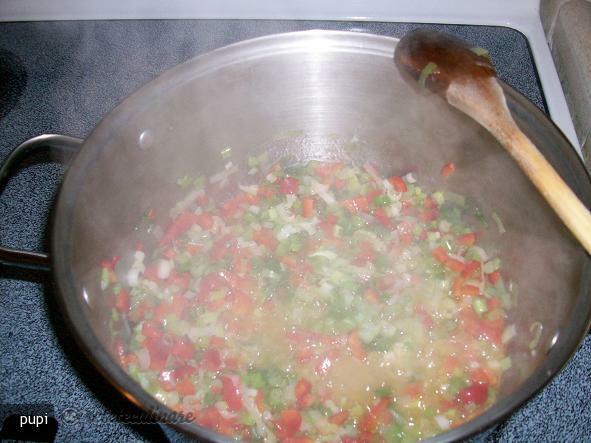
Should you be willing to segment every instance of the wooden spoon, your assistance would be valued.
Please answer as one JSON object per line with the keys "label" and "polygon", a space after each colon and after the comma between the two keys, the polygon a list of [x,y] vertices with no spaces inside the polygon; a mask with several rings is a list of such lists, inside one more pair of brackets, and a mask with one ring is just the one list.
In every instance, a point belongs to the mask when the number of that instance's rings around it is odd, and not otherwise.
{"label": "wooden spoon", "polygon": [[442,95],[449,103],[475,120],[489,131],[511,155],[565,224],[585,248],[591,255],[591,214],[535,146],[519,128],[513,119],[507,106],[503,91],[497,80],[495,71],[488,56],[469,46],[461,40],[446,34],[426,29],[417,29],[405,35],[397,45],[394,57],[395,62],[405,78],[410,78],[434,92]]}

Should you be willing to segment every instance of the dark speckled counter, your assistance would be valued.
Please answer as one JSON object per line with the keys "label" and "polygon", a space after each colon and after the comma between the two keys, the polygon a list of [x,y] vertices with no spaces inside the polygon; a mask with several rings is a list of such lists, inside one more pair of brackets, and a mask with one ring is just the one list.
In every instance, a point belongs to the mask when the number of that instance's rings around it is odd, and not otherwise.
{"label": "dark speckled counter", "polygon": [[[133,21],[14,23],[0,23],[0,162],[15,147],[27,138],[44,133],[57,133],[85,137],[97,123],[127,95],[165,70],[200,53],[244,39],[274,33],[318,28],[363,31],[399,37],[416,25],[405,24],[286,21],[212,21]],[[0,404],[50,403],[59,419],[58,441],[101,441],[182,440],[181,435],[157,425],[123,424],[118,414],[133,413],[135,409],[106,383],[80,352],[63,322],[51,282],[44,273],[16,271],[0,267]],[[591,441],[591,339],[587,338],[570,364],[550,385],[504,423],[477,439],[483,441]],[[52,201],[64,167],[58,164],[47,164],[31,159],[8,185],[0,200],[0,242],[9,246],[32,249],[45,248]],[[458,35],[476,45],[488,48],[501,77],[545,111],[545,104],[526,40],[521,34],[508,28],[442,25],[436,27]],[[66,410],[74,413],[63,419]]]}

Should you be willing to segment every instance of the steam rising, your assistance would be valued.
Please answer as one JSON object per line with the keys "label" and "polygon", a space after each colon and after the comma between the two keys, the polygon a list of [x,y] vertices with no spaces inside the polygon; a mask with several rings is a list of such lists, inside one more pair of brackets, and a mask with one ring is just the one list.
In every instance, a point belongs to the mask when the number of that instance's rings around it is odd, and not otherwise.
{"label": "steam rising", "polygon": [[[158,224],[167,225],[170,207],[182,197],[175,181],[182,176],[210,175],[225,169],[219,150],[229,146],[234,151],[232,162],[240,167],[235,179],[242,184],[249,184],[247,157],[268,150],[273,159],[289,154],[296,161],[315,159],[347,159],[359,164],[369,161],[377,165],[382,175],[402,175],[413,171],[422,183],[438,184],[440,166],[449,161],[456,162],[458,173],[446,185],[450,190],[475,196],[487,214],[494,209],[506,223],[507,233],[498,238],[487,232],[509,264],[509,274],[524,290],[515,317],[525,326],[538,319],[552,332],[565,317],[568,300],[555,296],[563,291],[563,284],[576,274],[568,257],[574,247],[559,223],[515,165],[485,131],[434,96],[417,95],[400,77],[392,61],[393,42],[360,35],[314,38],[309,34],[275,41],[267,40],[221,51],[176,68],[137,93],[107,118],[86,143],[100,149],[100,155],[88,150],[76,163],[85,179],[80,191],[72,229],[74,273],[83,277],[87,289],[95,287],[96,267],[103,258],[118,254],[129,258],[135,242],[133,227],[149,207],[154,209]],[[131,65],[149,54],[138,50],[133,30],[121,30],[117,40],[129,47],[127,63]],[[117,66],[88,66],[89,82]],[[163,64],[174,65],[180,57],[156,49]],[[84,106],[103,106],[109,110],[113,103],[93,104],[83,102]],[[139,82],[150,79],[154,72],[146,72]],[[148,252],[155,239],[144,239]],[[563,275],[560,281],[546,276]],[[82,44],[78,51],[91,50]],[[95,295],[94,306],[101,306]]]}

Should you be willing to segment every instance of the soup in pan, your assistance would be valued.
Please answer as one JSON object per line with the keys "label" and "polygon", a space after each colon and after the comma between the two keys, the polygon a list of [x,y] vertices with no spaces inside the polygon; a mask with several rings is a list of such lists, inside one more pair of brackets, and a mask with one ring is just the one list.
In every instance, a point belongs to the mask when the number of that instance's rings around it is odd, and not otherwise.
{"label": "soup in pan", "polygon": [[[290,165],[283,161],[270,165],[264,156],[249,159],[249,184],[239,184],[232,178],[236,169],[229,161],[223,173],[205,178],[182,177],[179,182],[188,194],[170,210],[171,223],[163,228],[152,226],[150,210],[142,222],[158,239],[158,247],[149,251],[138,245],[131,261],[114,258],[102,263],[101,285],[111,304],[117,351],[122,365],[143,388],[172,409],[192,413],[196,423],[233,438],[250,441],[314,442],[411,441],[432,436],[457,426],[482,412],[497,400],[501,376],[512,365],[506,349],[516,330],[507,319],[513,285],[502,278],[501,259],[479,244],[484,221],[476,206],[459,194],[420,187],[420,170],[402,176],[382,177],[374,165],[315,161]],[[442,165],[441,182],[454,172],[454,164]],[[503,223],[495,216],[500,231]]]}

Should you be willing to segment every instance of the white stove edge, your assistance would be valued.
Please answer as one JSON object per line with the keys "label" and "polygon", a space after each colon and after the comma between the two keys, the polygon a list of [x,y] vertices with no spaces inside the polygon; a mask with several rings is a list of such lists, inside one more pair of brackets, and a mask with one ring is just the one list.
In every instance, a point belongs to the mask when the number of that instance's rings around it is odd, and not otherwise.
{"label": "white stove edge", "polygon": [[582,156],[568,107],[542,26],[539,14],[539,0],[498,0],[493,2],[489,0],[418,0],[414,1],[394,0],[275,0],[173,0],[166,2],[159,0],[131,0],[123,2],[119,0],[86,1],[74,0],[55,0],[43,2],[36,0],[0,0],[0,22],[29,21],[125,19],[276,19],[374,21],[489,25],[510,27],[524,34],[529,41],[550,114],[552,119],[571,142],[578,154]]}

